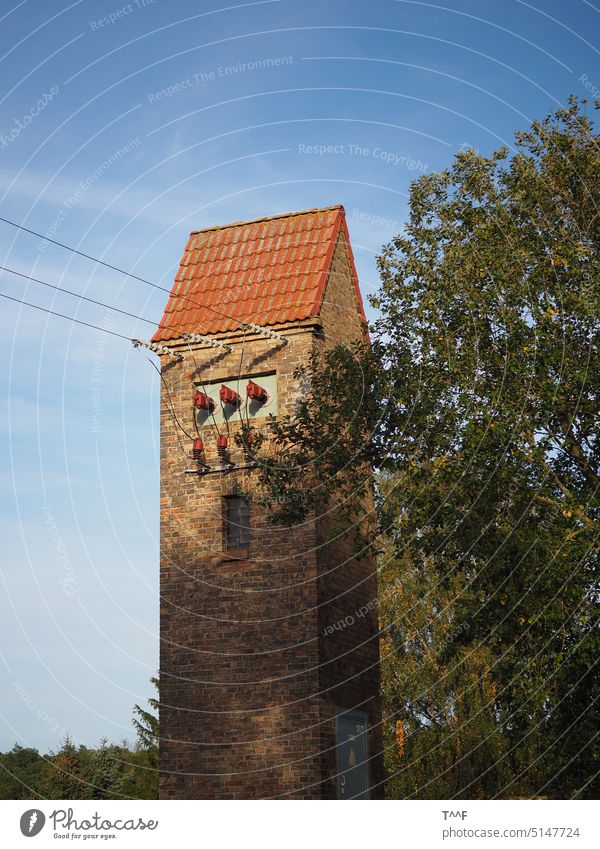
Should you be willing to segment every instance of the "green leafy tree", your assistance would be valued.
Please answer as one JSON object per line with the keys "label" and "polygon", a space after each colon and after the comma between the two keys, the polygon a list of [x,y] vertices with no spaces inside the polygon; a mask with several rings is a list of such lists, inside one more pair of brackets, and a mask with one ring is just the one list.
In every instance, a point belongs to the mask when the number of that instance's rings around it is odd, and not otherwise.
{"label": "green leafy tree", "polygon": [[10,752],[0,754],[0,799],[32,799],[43,795],[44,778],[47,768],[47,762],[35,748],[25,748],[16,744]]}
{"label": "green leafy tree", "polygon": [[489,798],[501,782],[509,781],[509,768],[505,758],[507,746],[496,713],[496,684],[493,672],[493,657],[489,647],[471,640],[471,622],[462,618],[456,601],[465,591],[464,576],[444,561],[445,575],[433,556],[416,556],[409,547],[399,557],[389,541],[381,553],[381,622],[385,625],[381,647],[384,694],[384,734],[389,796],[393,798]]}
{"label": "green leafy tree", "polygon": [[[598,438],[600,384],[599,147],[592,125],[574,98],[569,105],[517,135],[513,154],[504,148],[487,157],[471,150],[458,153],[449,168],[413,182],[406,230],[385,247],[378,261],[382,287],[372,301],[379,311],[369,351],[338,349],[306,370],[312,393],[293,415],[274,426],[278,452],[264,465],[264,486],[286,509],[273,518],[294,522],[332,500],[351,528],[359,528],[372,466],[376,469],[383,599],[410,573],[402,600],[382,604],[386,711],[389,757],[398,759],[395,719],[400,720],[402,774],[417,776],[410,784],[399,778],[389,781],[392,795],[592,796],[600,759],[598,715],[598,605],[600,444]],[[287,499],[309,482],[312,495],[307,499]],[[437,787],[420,779],[438,775]]]}

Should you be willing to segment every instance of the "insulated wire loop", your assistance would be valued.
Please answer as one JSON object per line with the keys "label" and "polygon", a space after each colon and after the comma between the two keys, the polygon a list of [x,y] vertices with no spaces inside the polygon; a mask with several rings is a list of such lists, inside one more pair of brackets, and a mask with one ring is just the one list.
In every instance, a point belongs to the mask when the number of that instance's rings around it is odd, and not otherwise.
{"label": "insulated wire loop", "polygon": [[[175,411],[173,403],[169,389],[164,377],[160,370],[152,360],[144,355],[140,352],[140,353],[152,366],[157,372],[163,384],[167,397],[172,416],[176,425],[181,432],[185,434],[187,438],[193,441],[194,437],[190,435],[180,422]],[[177,434],[179,445],[187,461],[188,455],[180,440],[179,434]]]}
{"label": "insulated wire loop", "polygon": [[[197,419],[196,408],[192,402],[192,417],[195,429],[199,438],[200,436],[200,431],[198,426]],[[197,373],[199,373],[199,369],[198,364],[194,355],[193,349],[191,347],[188,341],[187,345]]]}
{"label": "insulated wire loop", "polygon": [[[247,329],[244,327],[244,333],[238,368],[238,394],[241,395],[240,391],[241,371],[243,360],[244,350],[246,343],[246,337]],[[242,412],[241,405],[238,409],[238,412],[242,428],[247,427],[247,434],[251,428],[248,406],[248,401],[246,401],[246,419],[244,422],[244,417]],[[242,441],[243,439],[245,453],[255,462],[256,458],[252,452],[251,452],[247,443],[247,436],[245,441],[242,429]]]}

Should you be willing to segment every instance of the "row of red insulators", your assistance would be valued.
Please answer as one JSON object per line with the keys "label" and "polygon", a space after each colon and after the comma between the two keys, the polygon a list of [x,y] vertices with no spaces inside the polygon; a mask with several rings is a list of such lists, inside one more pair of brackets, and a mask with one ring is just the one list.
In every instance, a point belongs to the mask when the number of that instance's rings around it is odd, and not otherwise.
{"label": "row of red insulators", "polygon": [[[204,452],[204,442],[202,438],[198,437],[193,441],[192,454],[192,458],[196,460],[201,460]],[[217,448],[221,451],[226,450],[228,446],[228,437],[224,435],[219,435],[217,439]],[[254,441],[254,435],[251,433],[247,433],[244,440],[247,446]]]}
{"label": "row of red insulators", "polygon": [[[262,404],[266,403],[268,399],[268,394],[265,389],[253,381],[249,380],[245,390],[248,398]],[[220,389],[220,399],[223,404],[238,407],[241,405],[241,396],[234,390],[222,385]],[[197,409],[208,410],[211,414],[215,407],[215,403],[212,398],[203,392],[197,391],[194,398],[194,407]]]}

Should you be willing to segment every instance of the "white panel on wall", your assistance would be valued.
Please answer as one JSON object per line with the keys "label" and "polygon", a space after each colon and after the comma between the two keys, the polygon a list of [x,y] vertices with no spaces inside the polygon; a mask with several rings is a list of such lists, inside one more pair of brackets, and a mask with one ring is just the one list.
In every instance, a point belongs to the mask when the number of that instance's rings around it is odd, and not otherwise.
{"label": "white panel on wall", "polygon": [[[213,400],[215,405],[213,413],[203,409],[196,410],[196,414],[198,426],[209,425],[215,422],[219,424],[228,421],[232,423],[251,422],[271,415],[277,415],[277,381],[275,372],[270,374],[252,374],[234,378],[215,381],[208,383],[196,383],[196,390],[205,393]],[[220,399],[220,390],[222,385],[234,390],[242,398],[239,407],[229,404],[223,405]],[[247,393],[247,385],[250,380],[266,390],[267,396],[266,402],[262,402],[248,398]]]}

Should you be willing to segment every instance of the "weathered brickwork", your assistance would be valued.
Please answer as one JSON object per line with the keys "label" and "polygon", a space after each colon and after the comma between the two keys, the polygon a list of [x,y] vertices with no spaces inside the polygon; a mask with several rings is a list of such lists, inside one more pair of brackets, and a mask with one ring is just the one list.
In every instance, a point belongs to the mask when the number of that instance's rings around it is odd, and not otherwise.
{"label": "weathered brickwork", "polygon": [[[270,527],[267,510],[253,500],[248,560],[231,560],[224,552],[223,496],[254,491],[258,474],[252,469],[201,477],[184,473],[195,464],[187,457],[192,442],[176,428],[172,410],[190,435],[194,437],[193,400],[195,383],[276,371],[279,414],[291,412],[301,390],[294,373],[297,367],[308,362],[312,351],[361,338],[363,330],[342,231],[334,253],[320,316],[278,328],[289,342],[285,345],[250,334],[222,337],[233,349],[231,353],[174,343],[185,359],[180,363],[163,356],[161,406],[161,701],[160,792],[162,798],[272,798],[323,799],[336,796],[335,713],[339,708],[366,710],[371,728],[369,741],[371,798],[382,796],[381,746],[375,562],[368,556],[356,559],[349,537],[325,545],[324,521],[317,517],[296,528]],[[215,428],[209,424],[201,429],[209,465],[218,465]],[[230,456],[241,465],[245,455],[232,439],[239,425],[230,422]],[[353,624],[326,634],[329,626],[353,615]]]}

